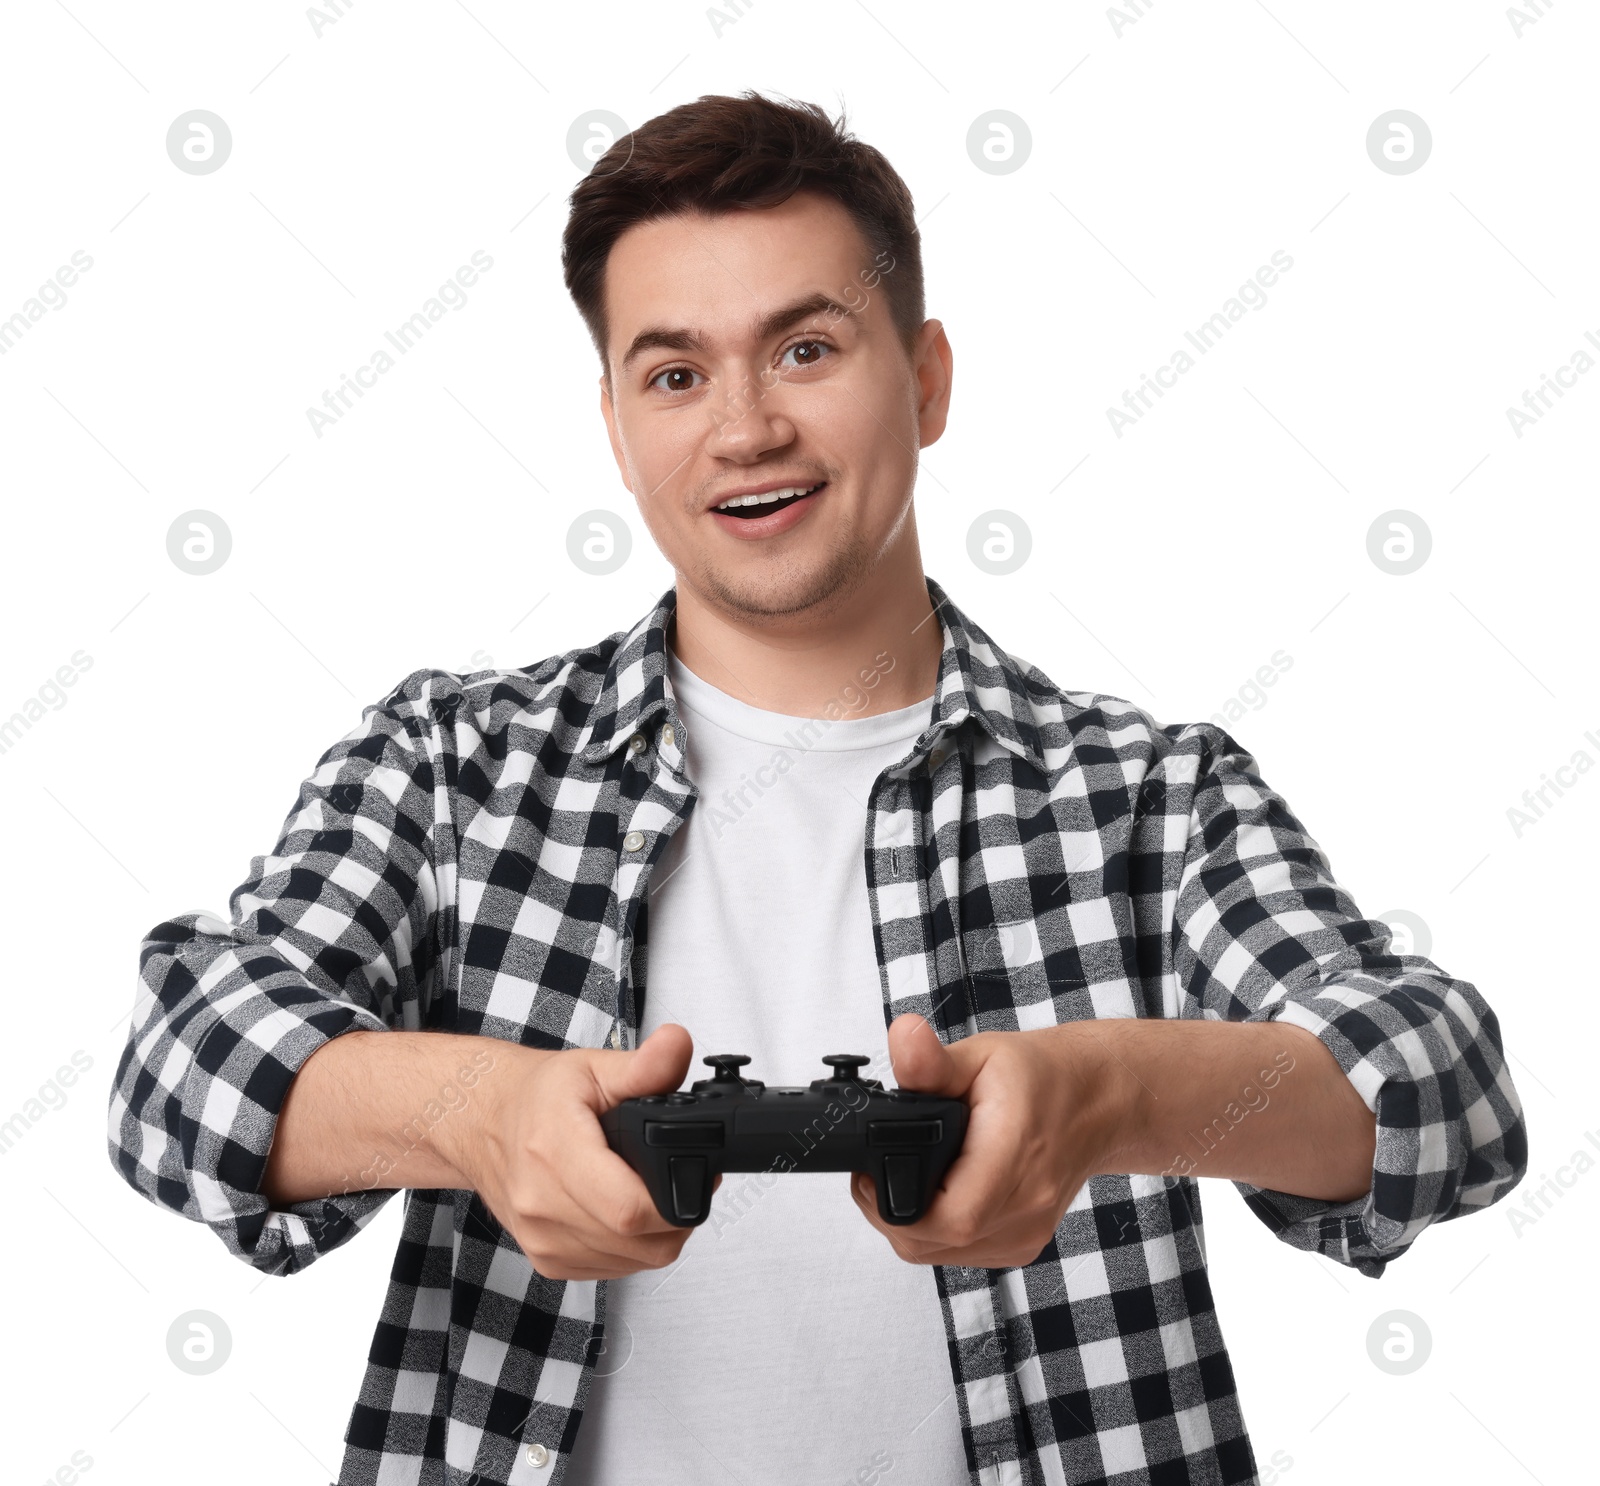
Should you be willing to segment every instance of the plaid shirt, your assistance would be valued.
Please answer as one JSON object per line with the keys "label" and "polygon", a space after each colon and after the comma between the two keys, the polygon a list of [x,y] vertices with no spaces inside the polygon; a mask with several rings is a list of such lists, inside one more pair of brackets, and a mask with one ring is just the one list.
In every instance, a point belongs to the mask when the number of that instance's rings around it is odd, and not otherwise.
{"label": "plaid shirt", "polygon": [[[110,1155],[131,1186],[212,1229],[236,1255],[270,1274],[291,1274],[352,1237],[391,1193],[367,1189],[273,1209],[259,1191],[277,1114],[295,1072],[320,1045],[351,1028],[436,1028],[552,1049],[632,1044],[646,991],[647,889],[653,864],[696,801],[664,661],[674,588],[631,630],[520,670],[411,673],[318,761],[275,845],[231,896],[232,923],[189,912],[155,926],[141,947],[142,991],[109,1106]],[[1162,726],[1140,708],[1105,694],[1069,693],[995,644],[928,578],[944,639],[929,722],[905,758],[875,780],[864,825],[866,879],[886,1017],[921,1012],[945,1039],[1104,1017],[1282,1019],[1318,1036],[1378,1117],[1372,1188],[1351,1203],[1318,1201],[1240,1186],[1250,1207],[1286,1242],[1375,1276],[1431,1223],[1487,1206],[1522,1177],[1526,1135],[1493,1014],[1475,988],[1420,956],[1391,954],[1387,925],[1362,917],[1320,848],[1230,735],[1209,723]],[[970,1476],[974,1483],[1253,1483],[1255,1468],[1207,1278],[1197,1181],[1178,1174],[1091,1178],[1036,1262],[1010,1269],[938,1267],[937,1281]],[[605,1283],[543,1279],[472,1191],[408,1191],[402,1238],[347,1437],[340,1486],[558,1482],[573,1446],[603,1333]]]}

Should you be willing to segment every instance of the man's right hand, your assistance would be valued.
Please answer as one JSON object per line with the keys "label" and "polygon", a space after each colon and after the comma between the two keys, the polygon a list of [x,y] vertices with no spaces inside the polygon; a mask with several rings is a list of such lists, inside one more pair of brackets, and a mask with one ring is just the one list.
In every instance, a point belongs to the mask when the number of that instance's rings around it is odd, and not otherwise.
{"label": "man's right hand", "polygon": [[691,1036],[681,1025],[664,1024],[632,1051],[573,1049],[550,1052],[512,1046],[480,1084],[480,1093],[468,1107],[473,1116],[439,1138],[440,1148],[520,1246],[540,1275],[553,1279],[609,1279],[674,1263],[693,1229],[673,1225],[660,1215],[642,1179],[608,1145],[598,1117],[628,1098],[676,1091],[687,1073],[694,1048]]}
{"label": "man's right hand", "polygon": [[354,1031],[333,1038],[305,1061],[292,1081],[279,1116],[260,1191],[276,1207],[377,1185],[386,1188],[474,1189],[541,1275],[553,1279],[613,1278],[674,1263],[693,1229],[672,1225],[659,1215],[643,1181],[607,1144],[598,1117],[627,1098],[677,1090],[687,1073],[694,1045],[685,1027],[667,1023],[632,1051],[532,1049],[498,1039],[438,1032]]}

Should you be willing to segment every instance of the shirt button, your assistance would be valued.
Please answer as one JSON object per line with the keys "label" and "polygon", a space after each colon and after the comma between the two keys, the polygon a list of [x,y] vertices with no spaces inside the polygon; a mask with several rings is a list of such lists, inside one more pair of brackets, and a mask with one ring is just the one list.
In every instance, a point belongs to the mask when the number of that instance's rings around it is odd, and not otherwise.
{"label": "shirt button", "polygon": [[675,730],[669,723],[661,729],[661,740],[664,746],[670,747],[674,745],[675,741]]}
{"label": "shirt button", "polygon": [[646,739],[642,733],[635,733],[629,740],[628,745],[629,751],[634,754],[642,752],[646,746]]}
{"label": "shirt button", "polygon": [[630,830],[623,838],[623,849],[628,852],[635,852],[641,849],[645,842],[644,834],[636,830]]}
{"label": "shirt button", "polygon": [[550,1451],[541,1443],[535,1442],[528,1445],[526,1451],[526,1456],[529,1463],[536,1468],[543,1468],[549,1463]]}
{"label": "shirt button", "polygon": [[930,763],[932,768],[936,769],[940,767],[948,756],[946,750],[941,746],[933,751],[930,757]]}

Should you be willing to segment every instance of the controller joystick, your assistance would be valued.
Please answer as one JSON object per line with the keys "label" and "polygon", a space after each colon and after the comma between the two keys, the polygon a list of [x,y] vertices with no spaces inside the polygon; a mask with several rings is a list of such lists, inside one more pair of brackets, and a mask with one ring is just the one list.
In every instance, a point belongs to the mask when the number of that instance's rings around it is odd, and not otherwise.
{"label": "controller joystick", "polygon": [[735,1054],[706,1055],[701,1061],[715,1070],[713,1082],[743,1083],[738,1070],[752,1061],[749,1055]]}
{"label": "controller joystick", "polygon": [[810,1087],[814,1091],[820,1091],[828,1087],[843,1084],[853,1088],[880,1091],[884,1088],[878,1079],[860,1079],[857,1070],[872,1061],[863,1055],[826,1055],[820,1060],[832,1070],[828,1077],[814,1081]]}
{"label": "controller joystick", "polygon": [[824,1064],[834,1070],[833,1079],[840,1081],[860,1082],[856,1069],[868,1065],[870,1058],[860,1055],[826,1055],[821,1060]]}
{"label": "controller joystick", "polygon": [[959,1154],[968,1122],[963,1101],[901,1089],[886,1091],[878,1080],[860,1078],[858,1071],[871,1061],[862,1055],[829,1055],[822,1060],[831,1072],[806,1088],[767,1088],[762,1081],[744,1078],[739,1070],[751,1061],[745,1054],[719,1054],[704,1058],[715,1077],[694,1082],[690,1091],[628,1099],[600,1117],[609,1146],[643,1177],[660,1214],[676,1226],[697,1226],[708,1217],[716,1177],[723,1172],[863,1171],[874,1179],[879,1217],[893,1226],[913,1223],[925,1214],[948,1168]]}
{"label": "controller joystick", "polygon": [[712,1079],[697,1080],[691,1087],[694,1092],[734,1093],[741,1090],[765,1088],[761,1081],[744,1079],[738,1070],[752,1061],[748,1055],[738,1054],[719,1054],[702,1057],[702,1062],[715,1070]]}

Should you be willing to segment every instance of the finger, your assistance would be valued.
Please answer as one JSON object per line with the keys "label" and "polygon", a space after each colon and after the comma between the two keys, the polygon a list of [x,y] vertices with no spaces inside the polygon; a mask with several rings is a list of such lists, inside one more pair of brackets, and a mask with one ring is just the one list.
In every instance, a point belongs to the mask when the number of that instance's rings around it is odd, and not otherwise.
{"label": "finger", "polygon": [[895,1019],[888,1030],[888,1045],[895,1079],[900,1087],[951,1097],[961,1097],[966,1093],[976,1069],[968,1071],[961,1066],[965,1059],[958,1060],[940,1040],[928,1022],[916,1013],[905,1013]]}
{"label": "finger", "polygon": [[[619,1239],[690,1231],[662,1216],[642,1177],[609,1147],[596,1120],[593,1129],[599,1133],[599,1147],[594,1146],[592,1133],[576,1132],[570,1145],[570,1152],[585,1158],[577,1161],[578,1177],[570,1177],[571,1163],[559,1173],[564,1193],[575,1208],[602,1231]],[[714,1195],[723,1183],[724,1173],[714,1175],[711,1190]]]}
{"label": "finger", "polygon": [[556,1178],[570,1211],[561,1215],[574,1226],[585,1230],[592,1241],[606,1235],[613,1249],[628,1251],[631,1240],[678,1230],[677,1226],[661,1216],[642,1178],[609,1145],[597,1113],[585,1103],[568,1104],[554,1138],[547,1149],[546,1162]]}
{"label": "finger", "polygon": [[586,1139],[581,1147],[575,1142],[561,1176],[565,1192],[581,1215],[581,1222],[594,1233],[608,1235],[614,1246],[629,1247],[634,1242],[681,1229],[661,1215],[642,1177],[604,1143],[602,1132],[600,1146],[594,1149]]}
{"label": "finger", "polygon": [[688,1231],[662,1221],[636,1233],[617,1233],[573,1198],[563,1184],[559,1173],[547,1167],[548,1180],[542,1182],[538,1208],[519,1210],[514,1200],[507,1200],[507,1220],[496,1213],[503,1229],[510,1233],[537,1268],[536,1255],[558,1255],[563,1262],[618,1266],[630,1273],[641,1268],[656,1268],[672,1262],[688,1236]]}
{"label": "finger", "polygon": [[1053,1233],[1046,1233],[1041,1237],[1036,1227],[1024,1222],[993,1231],[976,1244],[956,1247],[918,1246],[901,1255],[911,1262],[933,1265],[949,1265],[979,1268],[1014,1268],[1033,1263],[1046,1251],[1053,1239]]}
{"label": "finger", "polygon": [[667,1023],[660,1026],[632,1051],[595,1050],[584,1058],[599,1102],[599,1111],[603,1112],[630,1098],[673,1091],[681,1085],[688,1072],[693,1053],[693,1040],[686,1028],[674,1023]]}
{"label": "finger", "polygon": [[954,1246],[927,1241],[918,1236],[920,1224],[895,1226],[883,1224],[876,1211],[873,1183],[870,1178],[860,1174],[852,1184],[852,1195],[871,1224],[881,1232],[902,1261],[923,1265],[955,1265],[984,1268],[1010,1268],[1033,1262],[1048,1248],[1053,1233],[1039,1238],[1036,1222],[1024,1219],[998,1227],[971,1244]]}
{"label": "finger", "polygon": [[1026,1173],[1003,1154],[1015,1146],[1005,1135],[1005,1124],[989,1106],[975,1108],[963,1151],[947,1170],[924,1215],[913,1224],[889,1225],[878,1214],[874,1183],[864,1174],[859,1175],[860,1189],[852,1191],[868,1220],[898,1244],[922,1252],[977,1245],[1019,1216],[1012,1211]]}
{"label": "finger", "polygon": [[[636,1243],[691,1231],[663,1217],[641,1176],[609,1146],[597,1117],[588,1109],[579,1109],[559,1146],[563,1158],[556,1174],[571,1211],[570,1220],[586,1228],[592,1237],[604,1236],[613,1249],[631,1254],[641,1251]],[[723,1183],[723,1172],[713,1178],[712,1193]]]}
{"label": "finger", "polygon": [[648,1270],[664,1268],[676,1261],[676,1254],[659,1264],[644,1263],[622,1256],[611,1256],[578,1248],[569,1257],[562,1254],[545,1255],[542,1265],[524,1252],[534,1270],[547,1279],[578,1280],[594,1280],[622,1278]]}
{"label": "finger", "polygon": [[941,1243],[968,1243],[1010,1221],[1015,1198],[1023,1184],[1025,1172],[1015,1163],[999,1154],[1006,1147],[984,1140],[982,1130],[976,1145],[969,1144],[950,1166],[922,1219],[916,1225],[919,1238]]}
{"label": "finger", "polygon": [[[851,1196],[869,1223],[899,1248],[919,1244],[918,1236],[927,1217],[910,1224],[889,1224],[878,1211],[876,1182],[866,1173],[857,1173],[852,1176]],[[920,1246],[927,1246],[924,1240]]]}
{"label": "finger", "polygon": [[597,1224],[581,1211],[568,1211],[566,1202],[560,1211],[523,1223],[513,1236],[531,1259],[537,1253],[549,1260],[553,1255],[561,1264],[613,1269],[623,1272],[662,1268],[676,1262],[693,1229],[670,1224],[665,1231],[636,1236],[618,1235]]}
{"label": "finger", "polygon": [[913,1225],[891,1225],[884,1222],[877,1211],[875,1183],[866,1174],[857,1174],[852,1178],[851,1191],[852,1198],[871,1226],[884,1236],[899,1258],[906,1262],[917,1263],[925,1262],[913,1244],[907,1242],[905,1236]]}

